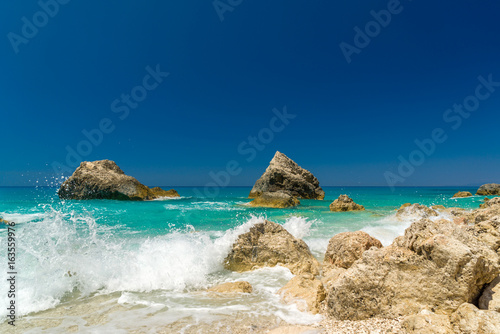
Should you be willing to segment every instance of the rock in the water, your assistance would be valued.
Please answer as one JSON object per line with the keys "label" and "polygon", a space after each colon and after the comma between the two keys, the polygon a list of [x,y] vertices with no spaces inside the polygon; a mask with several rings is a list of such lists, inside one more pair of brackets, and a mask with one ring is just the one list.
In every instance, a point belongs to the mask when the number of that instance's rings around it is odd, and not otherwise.
{"label": "rock in the water", "polygon": [[500,334],[500,314],[499,312],[484,310],[480,310],[472,304],[468,303],[464,303],[458,308],[456,312],[451,315],[451,321],[454,327],[455,333],[470,334]]}
{"label": "rock in the water", "polygon": [[284,228],[280,225],[266,220],[251,227],[249,232],[240,235],[233,245],[231,250],[225,261],[225,267],[230,270],[241,272],[264,267],[272,267],[278,265],[289,268],[292,273],[296,275],[302,273],[311,273],[318,276],[320,266],[318,262],[311,253],[307,245],[303,240],[295,238]]}
{"label": "rock in the water", "polygon": [[409,334],[454,334],[454,332],[449,318],[447,315],[439,314],[434,313],[424,309],[418,314],[412,315],[405,317],[403,321],[402,326]]}
{"label": "rock in the water", "polygon": [[284,191],[278,191],[274,192],[265,192],[260,195],[250,202],[249,205],[255,207],[283,208],[292,207],[299,205],[300,201],[289,193]]}
{"label": "rock in the water", "polygon": [[471,197],[472,195],[473,194],[467,191],[460,191],[456,193],[455,193],[453,197],[454,198],[458,198]]}
{"label": "rock in the water", "polygon": [[285,191],[289,192],[292,196],[303,199],[324,199],[324,192],[320,186],[316,177],[310,172],[302,168],[284,154],[277,151],[264,174],[257,180],[249,195],[250,198],[254,198],[259,197],[262,193],[267,192]]}
{"label": "rock in the water", "polygon": [[430,209],[437,210],[444,210],[447,208],[443,205],[435,205],[430,207],[432,208]]}
{"label": "rock in the water", "polygon": [[372,247],[382,248],[382,245],[380,241],[361,231],[355,232],[345,232],[336,235],[330,239],[324,259],[324,264],[327,265],[348,269],[354,262],[360,258],[364,252]]}
{"label": "rock in the water", "polygon": [[351,211],[361,211],[365,210],[364,206],[355,203],[351,198],[346,195],[340,195],[337,199],[330,204],[330,211],[336,212]]}
{"label": "rock in the water", "polygon": [[298,309],[304,312],[319,313],[320,305],[326,297],[326,294],[322,282],[316,278],[311,274],[302,274],[294,277],[282,288],[278,292],[282,297],[283,301],[288,304],[296,304]]}
{"label": "rock in the water", "polygon": [[423,218],[427,218],[433,216],[438,216],[438,213],[432,209],[427,207],[423,205],[417,204],[408,205],[404,204],[397,210],[396,217],[402,219],[413,219],[417,220]]}
{"label": "rock in the water", "polygon": [[361,259],[357,261],[336,280],[327,291],[328,310],[333,317],[343,320],[359,320],[377,316],[391,318],[418,313],[421,309],[428,309],[441,313],[452,314],[463,302],[472,302],[478,298],[484,286],[492,281],[500,271],[500,258],[493,250],[473,236],[467,229],[467,225],[461,226],[445,220],[434,221],[423,219],[412,224],[406,231],[404,236],[397,238],[391,247],[373,248],[364,252]]}
{"label": "rock in the water", "polygon": [[152,189],[142,184],[134,178],[125,174],[113,161],[107,160],[101,160],[92,162],[82,162],[72,175],[60,187],[58,194],[61,199],[73,199],[77,200],[96,199],[135,200],[150,200],[163,197],[179,197],[179,195],[174,189],[166,191],[158,187]]}
{"label": "rock in the water", "polygon": [[5,220],[0,217],[0,224],[5,224],[6,225],[10,223],[9,221]]}
{"label": "rock in the water", "polygon": [[500,276],[496,277],[484,290],[479,300],[478,305],[480,309],[490,310],[500,312]]}
{"label": "rock in the water", "polygon": [[489,196],[496,195],[500,195],[500,184],[490,183],[491,184],[487,184],[483,185],[477,190],[476,195],[482,195]]}
{"label": "rock in the water", "polygon": [[239,281],[237,282],[230,282],[221,284],[213,287],[207,290],[207,291],[211,292],[220,293],[252,293],[253,289],[252,285],[248,282],[246,281]]}

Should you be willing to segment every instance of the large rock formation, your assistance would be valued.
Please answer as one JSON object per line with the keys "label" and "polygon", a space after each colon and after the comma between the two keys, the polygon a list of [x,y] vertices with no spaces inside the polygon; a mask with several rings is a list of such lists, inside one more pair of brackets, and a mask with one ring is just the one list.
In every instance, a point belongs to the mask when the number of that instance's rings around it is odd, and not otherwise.
{"label": "large rock formation", "polygon": [[492,184],[487,184],[480,186],[481,187],[477,190],[476,195],[482,195],[489,196],[496,195],[500,195],[500,184],[490,183]]}
{"label": "large rock formation", "polygon": [[293,278],[281,289],[277,293],[281,295],[283,301],[288,304],[295,304],[299,310],[304,312],[319,313],[320,309],[320,305],[326,297],[325,289],[321,281],[316,278],[311,274],[305,274],[297,275]]}
{"label": "large rock formation", "polygon": [[492,281],[500,273],[500,258],[490,247],[476,238],[469,230],[468,224],[459,225],[447,220],[432,221],[427,218],[414,223],[405,231],[405,235],[397,238],[391,246],[378,249],[374,248],[364,252],[361,259],[357,261],[338,278],[329,288],[327,301],[329,313],[336,318],[353,320],[364,319],[377,316],[392,318],[404,315],[416,314],[423,309],[435,310],[450,315],[463,303],[470,303],[477,300],[484,286]]}
{"label": "large rock formation", "polygon": [[321,187],[319,186],[319,182],[315,176],[310,172],[302,168],[284,154],[277,151],[264,174],[257,180],[249,195],[250,198],[255,198],[260,196],[265,192],[288,191],[292,196],[305,199],[323,199],[325,194]]}
{"label": "large rock formation", "polygon": [[451,198],[463,198],[472,196],[472,193],[471,193],[467,191],[460,191],[456,193],[455,193],[453,197]]}
{"label": "large rock formation", "polygon": [[355,203],[351,198],[346,195],[340,195],[337,199],[332,202],[329,207],[331,211],[335,212],[352,211],[363,211],[365,210],[364,206]]}
{"label": "large rock formation", "polygon": [[381,248],[382,246],[380,241],[361,231],[355,232],[345,232],[336,235],[330,239],[324,259],[324,265],[339,267],[347,269],[357,260],[361,257],[364,252],[372,247]]}
{"label": "large rock formation", "polygon": [[249,203],[250,206],[257,207],[280,208],[294,207],[300,204],[300,201],[287,192],[283,191],[278,191],[274,192],[264,192],[259,196]]}
{"label": "large rock formation", "polygon": [[225,261],[225,268],[231,270],[241,272],[255,269],[263,267],[271,267],[279,265],[289,268],[293,274],[308,273],[315,275],[319,274],[319,269],[320,265],[311,253],[305,242],[292,236],[287,230],[280,225],[266,220],[251,227],[249,232],[240,235],[233,245],[231,250]]}
{"label": "large rock formation", "polygon": [[150,200],[163,197],[179,197],[179,195],[174,189],[166,191],[158,187],[152,189],[142,184],[134,178],[125,174],[113,161],[107,160],[90,162],[82,162],[72,175],[60,187],[58,194],[61,199],[73,199],[77,200],[96,199],[135,200]]}

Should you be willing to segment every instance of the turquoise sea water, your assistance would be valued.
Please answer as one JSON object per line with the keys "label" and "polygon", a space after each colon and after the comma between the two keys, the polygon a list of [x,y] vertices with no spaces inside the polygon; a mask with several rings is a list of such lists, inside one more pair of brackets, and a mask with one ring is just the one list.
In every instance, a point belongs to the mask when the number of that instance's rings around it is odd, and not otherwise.
{"label": "turquoise sea water", "polygon": [[[57,198],[56,188],[0,188],[0,217],[16,222],[17,314],[27,319],[44,317],[40,311],[60,310],[67,305],[85,305],[86,311],[69,317],[63,312],[58,314],[66,320],[49,326],[53,332],[63,332],[76,324],[80,328],[125,331],[140,325],[152,328],[185,320],[188,327],[192,322],[213,321],[221,317],[243,313],[255,316],[272,316],[290,323],[312,323],[320,318],[299,311],[292,306],[282,304],[275,293],[293,276],[286,268],[274,268],[239,274],[224,270],[222,263],[236,237],[264,218],[284,225],[294,236],[304,239],[315,256],[321,261],[330,238],[339,232],[363,230],[378,238],[387,246],[410,225],[412,219],[400,220],[395,217],[395,210],[403,203],[418,203],[426,205],[441,205],[475,209],[483,201],[483,196],[458,199],[451,198],[458,189],[475,193],[477,188],[439,188],[431,187],[390,189],[373,187],[325,187],[325,201],[302,200],[299,207],[287,209],[260,209],[245,206],[250,187],[220,189],[219,195],[213,198],[197,197],[195,188],[177,187],[181,198],[143,202],[131,202],[104,200],[76,201],[62,201]],[[200,292],[216,283],[247,279],[254,287],[254,293],[240,298],[214,299]],[[346,194],[367,209],[363,212],[331,213],[328,205],[341,194]],[[2,294],[8,290],[6,283],[7,261],[6,227],[0,226],[0,254],[3,265],[0,288]],[[91,312],[109,312],[109,304],[120,307],[104,320],[95,324],[84,317]],[[0,316],[5,321],[7,301],[3,299]],[[106,301],[92,304],[97,296],[104,297]]]}

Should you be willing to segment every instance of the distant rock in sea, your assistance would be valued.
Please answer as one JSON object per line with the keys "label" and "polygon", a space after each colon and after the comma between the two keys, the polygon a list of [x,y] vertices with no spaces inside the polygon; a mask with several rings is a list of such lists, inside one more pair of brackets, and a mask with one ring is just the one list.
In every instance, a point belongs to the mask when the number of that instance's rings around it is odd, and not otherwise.
{"label": "distant rock in sea", "polygon": [[101,160],[92,162],[82,162],[72,175],[60,187],[58,194],[61,199],[72,199],[76,200],[97,199],[131,200],[136,201],[147,200],[151,200],[164,197],[179,197],[179,195],[174,189],[166,191],[158,187],[151,189],[132,177],[127,175],[119,168],[115,162],[108,160]]}
{"label": "distant rock in sea", "polygon": [[259,196],[249,203],[250,206],[257,207],[282,208],[293,207],[299,205],[300,201],[295,197],[293,197],[290,193],[283,191],[278,191],[274,192],[264,192]]}
{"label": "distant rock in sea", "polygon": [[355,203],[349,196],[345,195],[340,195],[337,199],[330,204],[330,211],[336,212],[353,211],[363,211],[365,210],[364,206]]}
{"label": "distant rock in sea", "polygon": [[473,194],[467,191],[460,191],[456,193],[452,198],[460,198],[471,197],[472,195]]}
{"label": "distant rock in sea", "polygon": [[262,176],[257,180],[250,193],[248,198],[255,198],[260,196],[265,192],[287,191],[293,196],[302,199],[324,199],[325,193],[319,185],[317,178],[310,172],[302,168],[296,163],[281,152],[276,152],[268,167]]}
{"label": "distant rock in sea", "polygon": [[477,190],[476,195],[492,196],[493,195],[500,195],[500,184],[491,183],[489,184],[485,184],[483,185]]}

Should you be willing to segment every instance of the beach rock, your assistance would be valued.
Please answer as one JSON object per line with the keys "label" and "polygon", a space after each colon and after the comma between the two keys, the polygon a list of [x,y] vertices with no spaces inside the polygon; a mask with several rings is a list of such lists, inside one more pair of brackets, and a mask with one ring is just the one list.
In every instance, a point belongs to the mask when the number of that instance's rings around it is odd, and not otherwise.
{"label": "beach rock", "polygon": [[480,186],[481,187],[477,190],[476,195],[482,195],[487,196],[500,195],[500,184],[490,183],[491,184],[487,184]]}
{"label": "beach rock", "polygon": [[441,314],[437,314],[425,309],[417,314],[405,317],[402,323],[402,327],[410,334],[454,334],[453,328],[450,321],[449,316]]}
{"label": "beach rock", "polygon": [[427,218],[433,216],[438,216],[438,213],[434,210],[423,205],[417,204],[408,205],[404,205],[399,209],[397,210],[396,217],[400,219],[414,219],[416,220],[422,218]]}
{"label": "beach rock", "polygon": [[142,184],[134,178],[125,174],[113,161],[107,160],[101,160],[92,162],[82,162],[72,175],[60,187],[58,194],[61,199],[73,199],[77,200],[96,199],[135,200],[150,200],[165,197],[179,197],[179,195],[174,189],[166,191],[158,187],[152,189]]}
{"label": "beach rock", "polygon": [[321,281],[314,277],[312,274],[307,273],[305,274],[297,275],[293,278],[282,288],[278,292],[281,296],[283,301],[288,304],[295,304],[300,311],[305,312],[309,312],[315,314],[319,313],[320,305],[324,300],[326,296],[325,290]]}
{"label": "beach rock", "polygon": [[468,303],[464,303],[450,317],[456,333],[469,334],[500,334],[500,313],[494,311],[480,310],[472,304]]}
{"label": "beach rock", "polygon": [[451,198],[458,198],[471,197],[472,195],[473,194],[467,191],[460,191],[456,193],[455,193],[453,197]]}
{"label": "beach rock", "polygon": [[260,195],[250,202],[249,205],[255,207],[283,208],[292,207],[299,205],[300,201],[289,193],[284,191],[278,191],[274,192],[265,192]]}
{"label": "beach rock", "polygon": [[208,292],[223,293],[252,293],[253,289],[252,285],[249,282],[245,281],[240,281],[236,282],[230,282],[221,284],[213,287],[207,290]]}
{"label": "beach rock", "polygon": [[266,220],[251,227],[249,232],[240,235],[233,245],[231,250],[225,260],[225,268],[233,271],[242,272],[264,267],[272,267],[278,265],[289,268],[292,273],[296,275],[303,273],[311,273],[318,276],[320,266],[318,262],[311,253],[306,243],[302,240],[294,237],[284,228],[280,225]]}
{"label": "beach rock", "polygon": [[415,314],[424,309],[428,309],[439,313],[452,314],[462,303],[477,300],[484,286],[492,281],[500,272],[499,256],[476,238],[464,227],[445,220],[434,221],[423,219],[412,224],[405,232],[404,236],[397,238],[391,246],[380,248],[372,248],[364,252],[361,258],[357,261],[336,280],[328,290],[327,304],[329,314],[340,320],[360,320],[375,317],[395,318],[401,316]]}
{"label": "beach rock", "polygon": [[351,198],[346,195],[340,195],[339,197],[330,204],[330,211],[336,212],[351,211],[361,211],[365,210],[364,206],[355,203]]}
{"label": "beach rock", "polygon": [[447,208],[443,205],[435,205],[430,207],[432,208],[430,209],[437,210],[444,210]]}
{"label": "beach rock", "polygon": [[330,239],[324,259],[324,265],[327,265],[339,267],[347,269],[357,260],[361,257],[364,252],[372,247],[382,248],[382,245],[380,241],[361,231],[355,232],[345,232],[336,235]]}
{"label": "beach rock", "polygon": [[479,299],[478,305],[480,309],[489,310],[493,311],[500,312],[500,276],[496,277],[489,285],[487,285]]}
{"label": "beach rock", "polygon": [[495,206],[500,205],[500,197],[495,197],[492,199],[488,199],[487,202],[485,198],[485,202],[482,204],[480,204],[480,208],[484,209]]}
{"label": "beach rock", "polygon": [[324,192],[320,186],[316,177],[310,172],[302,168],[284,154],[277,151],[268,167],[262,176],[257,180],[250,193],[248,198],[254,198],[259,197],[262,193],[267,192],[285,191],[289,192],[292,196],[303,199],[318,199],[320,200],[324,198]]}

